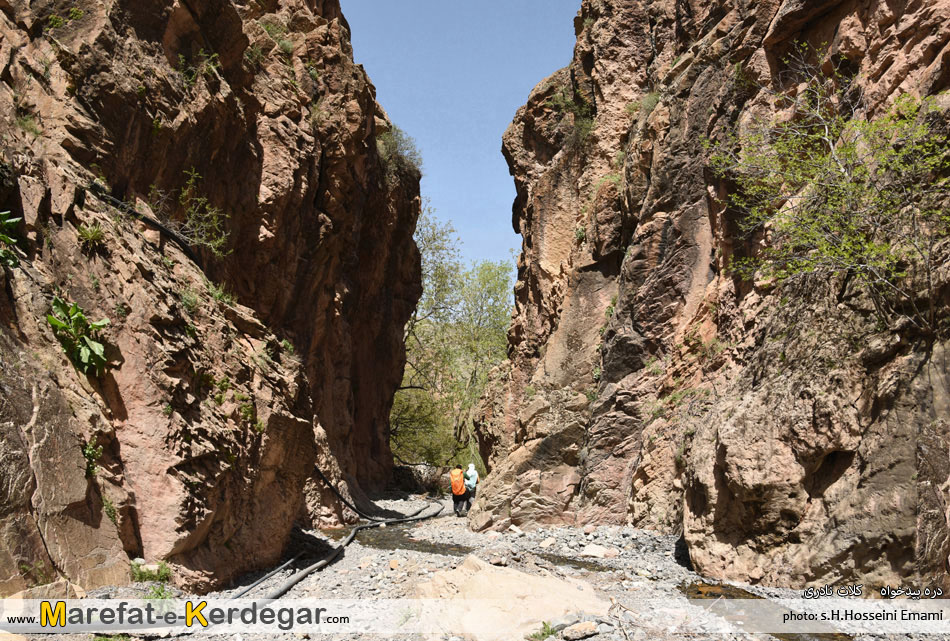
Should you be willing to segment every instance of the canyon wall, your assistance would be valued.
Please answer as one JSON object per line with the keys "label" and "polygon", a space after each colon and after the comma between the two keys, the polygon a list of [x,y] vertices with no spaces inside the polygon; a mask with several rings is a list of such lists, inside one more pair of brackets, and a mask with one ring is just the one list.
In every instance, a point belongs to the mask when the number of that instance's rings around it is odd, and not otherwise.
{"label": "canyon wall", "polygon": [[[575,22],[577,42],[572,63],[537,85],[504,136],[503,148],[517,187],[512,224],[523,237],[507,366],[498,369],[480,410],[477,438],[491,470],[471,518],[475,529],[550,523],[625,523],[683,534],[694,566],[709,576],[792,586],[837,582],[948,584],[950,404],[946,343],[922,341],[876,327],[870,303],[859,295],[842,296],[841,284],[810,278],[786,285],[742,280],[728,269],[731,259],[750,255],[753,245],[724,201],[732,187],[712,170],[704,141],[721,141],[737,127],[774,113],[770,90],[793,93],[781,80],[787,54],[801,42],[829,52],[854,80],[870,117],[881,114],[900,93],[934,97],[944,115],[950,104],[950,7],[947,1],[864,0],[860,1],[585,0]],[[947,268],[939,270],[941,315],[947,310]]]}
{"label": "canyon wall", "polygon": [[[129,579],[129,558],[170,561],[178,584],[203,590],[278,559],[294,522],[333,524],[350,517],[313,474],[314,463],[357,499],[389,480],[388,412],[404,363],[403,327],[421,293],[419,255],[412,238],[419,207],[419,171],[380,154],[376,139],[392,127],[363,68],[353,62],[348,26],[336,0],[195,1],[0,2],[0,134],[3,138],[0,208],[24,219],[13,232],[23,256],[0,274],[0,537],[0,593],[61,594]],[[110,319],[101,336],[110,365],[102,375],[84,375],[69,361],[46,319],[56,296],[79,304],[91,320]],[[196,246],[197,262],[168,235],[134,218],[133,211],[173,227],[190,216],[219,212],[229,237],[216,251]]]}

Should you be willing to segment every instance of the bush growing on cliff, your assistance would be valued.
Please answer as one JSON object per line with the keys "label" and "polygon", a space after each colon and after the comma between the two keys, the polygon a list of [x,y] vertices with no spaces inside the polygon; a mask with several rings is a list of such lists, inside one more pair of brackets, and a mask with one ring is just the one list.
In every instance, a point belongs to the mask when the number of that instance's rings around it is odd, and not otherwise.
{"label": "bush growing on cliff", "polygon": [[226,256],[229,252],[225,249],[229,239],[229,234],[225,226],[229,216],[220,209],[211,205],[206,197],[199,195],[198,187],[202,177],[195,169],[185,170],[187,178],[185,185],[182,189],[179,198],[179,202],[185,209],[184,222],[179,225],[177,231],[188,243],[196,247],[203,247],[211,251],[214,256],[219,257]]}
{"label": "bush growing on cliff", "polygon": [[937,312],[940,287],[937,271],[947,254],[950,217],[946,205],[950,198],[950,147],[943,116],[933,100],[903,95],[885,112],[871,120],[847,79],[839,74],[823,75],[815,65],[804,65],[798,57],[791,66],[800,84],[796,96],[774,94],[776,104],[787,116],[758,123],[715,146],[711,158],[714,169],[735,181],[737,188],[727,202],[743,215],[742,228],[765,243],[755,257],[737,260],[732,268],[743,277],[761,276],[781,282],[807,275],[843,278],[842,293],[853,285],[869,295],[877,317],[886,326],[896,326],[903,319],[925,335],[939,334]]}
{"label": "bush growing on cliff", "polygon": [[88,321],[82,308],[74,303],[70,305],[59,297],[55,297],[52,304],[52,314],[47,315],[48,322],[64,350],[77,369],[86,374],[101,375],[108,363],[104,353],[104,346],[98,339],[99,332],[109,323],[108,319],[92,322]]}
{"label": "bush growing on cliff", "polygon": [[99,223],[94,223],[91,225],[81,224],[78,229],[78,235],[81,247],[87,251],[96,251],[100,249],[104,246],[105,232]]}
{"label": "bush growing on cliff", "polygon": [[573,129],[569,143],[573,146],[581,146],[587,139],[594,128],[594,109],[592,104],[579,92],[568,86],[563,86],[546,102],[549,107],[562,114],[571,113],[573,118]]}
{"label": "bush growing on cliff", "polygon": [[14,237],[17,227],[22,218],[10,218],[11,211],[0,212],[0,265],[11,267],[15,267],[19,265],[18,250],[16,246],[17,241]]}
{"label": "bush growing on cliff", "polygon": [[397,126],[392,124],[391,129],[377,136],[377,148],[379,156],[386,169],[387,179],[390,183],[394,182],[400,172],[410,172],[421,173],[423,161],[414,139]]}

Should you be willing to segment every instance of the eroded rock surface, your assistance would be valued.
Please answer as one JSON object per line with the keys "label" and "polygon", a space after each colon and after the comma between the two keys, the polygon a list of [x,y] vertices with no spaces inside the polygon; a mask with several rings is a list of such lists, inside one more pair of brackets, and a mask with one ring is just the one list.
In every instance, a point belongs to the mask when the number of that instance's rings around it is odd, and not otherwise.
{"label": "eroded rock surface", "polygon": [[[345,518],[342,506],[312,474],[314,462],[355,497],[390,478],[387,413],[405,361],[402,329],[420,293],[418,255],[412,236],[419,207],[417,171],[388,167],[377,151],[376,138],[391,126],[363,69],[353,62],[348,27],[335,0],[287,0],[262,2],[168,2],[0,3],[0,133],[3,137],[0,207],[24,218],[16,234],[25,257],[2,274],[0,356],[0,532],[0,593],[8,594],[60,581],[86,587],[128,580],[128,558],[171,561],[177,582],[201,590],[278,559],[294,520],[336,524]],[[112,367],[101,377],[85,377],[68,361],[45,319],[55,295],[80,304],[91,319],[110,318],[103,337]],[[215,207],[227,216],[224,257],[199,249],[200,269],[171,239],[127,214],[129,207],[169,224],[184,220],[190,208]],[[104,231],[100,242],[81,247],[80,231],[97,225]],[[126,207],[88,190],[94,180]]]}
{"label": "eroded rock surface", "polygon": [[[854,581],[881,584],[910,580],[948,584],[948,392],[946,345],[915,341],[876,329],[868,301],[840,294],[834,283],[808,282],[778,288],[740,281],[725,270],[733,256],[748,255],[748,242],[721,201],[729,189],[710,169],[703,143],[774,109],[762,86],[781,89],[782,60],[796,43],[824,44],[854,76],[870,115],[880,113],[898,94],[938,95],[950,84],[950,5],[946,2],[641,2],[637,0],[585,0],[575,23],[578,38],[573,62],[537,86],[505,135],[504,148],[517,188],[513,224],[524,239],[510,336],[511,365],[495,373],[493,389],[483,401],[478,437],[491,469],[471,518],[476,529],[543,523],[628,523],[684,535],[693,562],[701,572],[717,577],[798,586],[813,582]],[[936,100],[945,111],[950,101],[944,94]]]}

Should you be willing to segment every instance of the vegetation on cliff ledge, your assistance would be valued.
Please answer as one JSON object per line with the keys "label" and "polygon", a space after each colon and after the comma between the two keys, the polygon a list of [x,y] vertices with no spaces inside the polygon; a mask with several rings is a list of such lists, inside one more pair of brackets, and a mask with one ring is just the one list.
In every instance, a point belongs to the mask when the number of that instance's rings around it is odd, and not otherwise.
{"label": "vegetation on cliff ledge", "polygon": [[801,84],[796,95],[772,94],[780,116],[770,121],[757,121],[749,128],[733,134],[713,150],[712,165],[738,186],[727,202],[742,215],[742,227],[763,244],[753,257],[735,260],[732,268],[747,279],[756,276],[780,282],[805,275],[843,277],[842,291],[853,285],[869,295],[880,323],[886,327],[910,324],[920,332],[932,336],[941,333],[937,313],[942,282],[938,271],[947,254],[950,217],[945,203],[950,202],[950,148],[945,123],[933,98],[920,99],[907,95],[899,96],[885,113],[871,119],[860,96],[842,74],[823,75],[816,67],[793,61],[791,66]]}

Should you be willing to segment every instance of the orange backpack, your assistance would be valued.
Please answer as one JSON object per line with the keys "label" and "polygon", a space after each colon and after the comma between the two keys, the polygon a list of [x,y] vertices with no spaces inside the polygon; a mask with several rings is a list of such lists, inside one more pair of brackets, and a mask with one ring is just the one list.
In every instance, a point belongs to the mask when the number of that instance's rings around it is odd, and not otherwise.
{"label": "orange backpack", "polygon": [[459,469],[452,469],[450,473],[451,485],[452,493],[455,495],[460,495],[465,494],[466,490],[464,484],[463,471]]}

